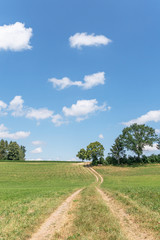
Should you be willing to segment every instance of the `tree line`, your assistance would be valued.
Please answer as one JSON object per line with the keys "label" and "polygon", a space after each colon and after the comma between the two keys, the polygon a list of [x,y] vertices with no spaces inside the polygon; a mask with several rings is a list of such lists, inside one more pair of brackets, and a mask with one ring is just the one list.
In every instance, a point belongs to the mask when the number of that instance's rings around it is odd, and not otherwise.
{"label": "tree line", "polygon": [[[78,152],[77,157],[83,161],[86,160],[90,160],[92,161],[92,165],[105,164],[103,165],[111,164],[118,165],[123,164],[146,163],[151,163],[156,162],[160,163],[160,154],[156,155],[152,154],[151,156],[147,156],[143,155],[143,153],[145,146],[150,146],[151,148],[155,142],[157,145],[157,149],[160,149],[160,139],[153,128],[145,125],[145,124],[140,125],[136,124],[132,124],[131,126],[124,128],[121,134],[116,138],[114,144],[110,147],[110,152],[106,158],[104,158],[104,150],[105,150],[102,144],[98,142],[97,141],[89,144],[86,149],[83,148]],[[129,153],[134,153],[130,156]]]}
{"label": "tree line", "polygon": [[24,146],[16,144],[18,143],[16,142],[11,141],[9,142],[2,139],[0,142],[0,160],[23,160],[21,161],[25,160],[25,156],[26,150]]}

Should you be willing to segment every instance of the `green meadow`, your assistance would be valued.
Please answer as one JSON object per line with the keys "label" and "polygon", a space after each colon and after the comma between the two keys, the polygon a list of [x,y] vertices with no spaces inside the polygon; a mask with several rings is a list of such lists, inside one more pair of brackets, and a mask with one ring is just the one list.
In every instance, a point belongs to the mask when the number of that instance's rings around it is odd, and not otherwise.
{"label": "green meadow", "polygon": [[[64,239],[69,240],[73,239],[82,240],[125,240],[126,238],[122,231],[120,223],[114,216],[104,201],[96,190],[95,178],[87,168],[80,164],[76,163],[50,162],[0,162],[0,240],[21,240],[29,239],[34,231],[35,232],[48,216],[70,195],[77,189],[84,188],[79,197],[75,202],[76,207],[73,211],[74,216],[73,221],[70,225],[70,230],[67,234],[63,230],[52,239]],[[93,168],[103,176],[104,180],[101,186],[102,190],[111,196],[133,219],[141,228],[154,234],[155,239],[159,239],[160,235],[160,165],[144,165],[146,166],[132,167],[98,166]]]}
{"label": "green meadow", "polygon": [[0,162],[0,234],[0,240],[25,239],[31,236],[31,234],[43,221],[60,203],[62,203],[65,198],[77,189],[87,186],[94,181],[94,176],[81,165],[73,163],[33,162]]}
{"label": "green meadow", "polygon": [[102,185],[102,189],[108,193],[118,201],[126,210],[130,215],[135,217],[136,222],[138,222],[141,226],[143,228],[153,231],[160,236],[160,164],[151,164],[142,166],[134,167],[116,167],[112,166],[104,167],[95,167],[95,170],[103,176],[104,180]]}

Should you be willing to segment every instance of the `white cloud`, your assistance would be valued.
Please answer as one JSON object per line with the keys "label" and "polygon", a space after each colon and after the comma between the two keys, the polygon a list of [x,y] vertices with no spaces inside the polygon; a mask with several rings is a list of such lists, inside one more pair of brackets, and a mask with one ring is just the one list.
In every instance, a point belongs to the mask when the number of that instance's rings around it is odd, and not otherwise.
{"label": "white cloud", "polygon": [[7,104],[0,100],[0,110],[3,109],[5,109],[7,106]]}
{"label": "white cloud", "polygon": [[83,85],[82,85],[84,89],[89,89],[93,87],[101,84],[103,85],[105,82],[105,73],[103,72],[97,72],[99,73],[95,73],[91,75],[87,75],[84,77],[84,81]]}
{"label": "white cloud", "polygon": [[61,79],[59,79],[53,78],[49,79],[49,82],[53,83],[53,87],[55,88],[57,87],[61,90],[68,87],[75,85],[76,86],[81,86],[82,82],[81,84],[81,81],[76,81],[74,82],[69,79],[70,78],[65,77]]}
{"label": "white cloud", "polygon": [[99,134],[99,138],[101,139],[105,139],[104,138],[103,134]]}
{"label": "white cloud", "polygon": [[8,113],[4,110],[7,108],[7,104],[0,100],[0,116],[8,115],[6,114]]}
{"label": "white cloud", "polygon": [[0,124],[0,132],[8,130],[6,129],[8,128],[4,126],[4,124]]}
{"label": "white cloud", "polygon": [[69,38],[70,46],[73,48],[77,48],[79,49],[83,46],[95,46],[106,45],[110,43],[111,42],[113,42],[110,39],[103,35],[95,35],[94,33],[89,35],[90,34],[84,33],[76,33],[76,34],[72,36]]}
{"label": "white cloud", "polygon": [[13,100],[10,102],[8,110],[9,109],[11,112],[12,110],[12,116],[16,117],[21,116],[23,116],[25,114],[23,109],[23,105],[24,101],[21,96],[15,96]]}
{"label": "white cloud", "polygon": [[103,72],[98,72],[93,74],[84,76],[84,82],[80,81],[71,81],[69,78],[65,77],[61,79],[52,78],[48,80],[49,82],[53,83],[53,87],[61,90],[68,87],[72,86],[76,86],[81,87],[84,89],[91,89],[91,88],[101,84],[103,85],[105,82],[105,73]]}
{"label": "white cloud", "polygon": [[36,148],[30,152],[33,153],[37,154],[38,153],[42,153],[42,148],[40,147]]}
{"label": "white cloud", "polygon": [[17,22],[15,24],[7,25],[0,26],[0,50],[4,50],[19,51],[32,48],[30,45],[30,40],[32,36],[32,28],[25,28],[25,26],[23,23]]}
{"label": "white cloud", "polygon": [[8,130],[8,128],[3,125],[5,124],[1,124],[0,127],[0,138],[15,139],[15,140],[20,139],[22,139],[28,137],[30,134],[30,132],[19,131],[14,133],[10,133]]}
{"label": "white cloud", "polygon": [[124,122],[123,124],[128,126],[135,123],[140,124],[145,124],[145,123],[153,121],[154,122],[159,122],[160,120],[160,110],[157,110],[153,111],[149,111],[147,114],[143,115],[140,117],[136,119],[131,120],[128,122]]}
{"label": "white cloud", "polygon": [[93,113],[97,111],[106,111],[106,104],[104,104],[100,106],[98,106],[98,103],[96,99],[92,99],[90,100],[78,100],[76,104],[72,104],[71,108],[63,107],[63,112],[65,116],[71,116],[76,117],[77,122],[78,121],[81,121],[87,118],[89,114]]}
{"label": "white cloud", "polygon": [[52,122],[53,122],[55,126],[60,126],[65,123],[63,120],[62,116],[59,114],[55,114],[57,115],[53,115],[52,118]]}
{"label": "white cloud", "polygon": [[36,141],[32,141],[32,144],[35,145],[41,145],[45,143],[43,142],[38,140]]}
{"label": "white cloud", "polygon": [[157,151],[158,149],[157,148],[157,144],[156,143],[152,145],[154,146],[152,146],[146,145],[143,150],[146,151]]}
{"label": "white cloud", "polygon": [[37,120],[46,119],[52,117],[53,113],[53,111],[46,109],[48,108],[44,108],[36,109],[33,108],[29,109],[26,115],[27,118],[32,118],[30,119],[35,118]]}

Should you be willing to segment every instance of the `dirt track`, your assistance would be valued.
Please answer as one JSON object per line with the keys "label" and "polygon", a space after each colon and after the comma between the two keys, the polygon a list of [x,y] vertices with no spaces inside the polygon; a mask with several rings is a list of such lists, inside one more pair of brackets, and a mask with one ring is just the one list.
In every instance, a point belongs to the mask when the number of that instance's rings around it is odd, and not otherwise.
{"label": "dirt track", "polygon": [[102,198],[106,203],[112,213],[119,222],[123,232],[124,232],[124,234],[127,238],[129,240],[154,240],[156,239],[147,232],[141,229],[140,228],[138,224],[129,216],[118,202],[110,196],[108,194],[104,193],[102,189],[100,189],[100,186],[103,182],[103,177],[92,168],[90,168],[90,170],[96,178],[96,180],[99,184],[98,188],[97,186],[96,188],[102,197]]}
{"label": "dirt track", "polygon": [[[96,180],[95,185],[96,188],[99,193],[109,208],[112,213],[118,221],[119,222],[121,227],[124,234],[128,240],[155,240],[155,238],[153,237],[147,232],[141,229],[140,228],[138,224],[136,224],[135,220],[128,214],[125,211],[118,201],[114,199],[108,194],[103,191],[100,187],[100,186],[103,182],[103,177],[98,173],[91,167],[87,167],[88,171],[94,175]],[[63,227],[66,223],[70,221],[68,214],[68,212],[72,209],[72,205],[73,201],[82,190],[83,189],[80,189],[67,198],[51,215],[40,227],[37,232],[33,234],[30,240],[48,240],[53,239],[53,235]]]}
{"label": "dirt track", "polygon": [[68,213],[72,207],[72,203],[73,201],[82,190],[81,188],[80,190],[79,190],[75,192],[70,196],[51,214],[49,218],[47,218],[43,224],[40,227],[36,233],[34,233],[30,239],[31,240],[50,240],[56,232],[60,230],[68,220]]}

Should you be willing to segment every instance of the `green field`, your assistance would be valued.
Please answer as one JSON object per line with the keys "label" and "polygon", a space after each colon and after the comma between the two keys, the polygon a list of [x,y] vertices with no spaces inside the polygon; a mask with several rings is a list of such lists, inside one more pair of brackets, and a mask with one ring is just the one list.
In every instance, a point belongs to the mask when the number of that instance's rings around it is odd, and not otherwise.
{"label": "green field", "polygon": [[[55,240],[60,239],[70,240],[74,239],[79,240],[125,240],[126,237],[117,218],[112,213],[107,205],[95,188],[99,183],[95,184],[95,176],[85,167],[77,163],[43,162],[0,162],[0,240],[21,240],[29,239],[33,232],[37,230],[47,217],[70,195],[77,189],[84,188],[79,197],[75,202],[76,207],[73,210],[74,217],[71,222],[69,232],[64,229],[52,238]],[[102,175],[104,179],[101,188],[115,200],[135,221],[143,229],[149,231],[154,234],[155,239],[159,239],[160,233],[160,165],[147,165],[136,167],[127,167],[99,166],[94,168],[98,173]]]}
{"label": "green field", "polygon": [[97,167],[94,169],[104,177],[104,181],[101,187],[105,191],[109,193],[116,199],[123,204],[123,207],[125,207],[127,212],[135,217],[136,221],[143,227],[151,231],[155,231],[160,237],[160,165],[145,165],[147,166],[131,167],[115,167],[111,166],[105,167]]}
{"label": "green field", "polygon": [[52,163],[48,162],[46,163],[42,162],[37,163],[29,162],[22,163],[14,162],[1,162],[0,165],[0,234],[0,240],[25,239],[31,235],[31,234],[42,221],[69,195],[75,190],[86,186],[94,181],[94,177],[81,165],[70,163]]}

